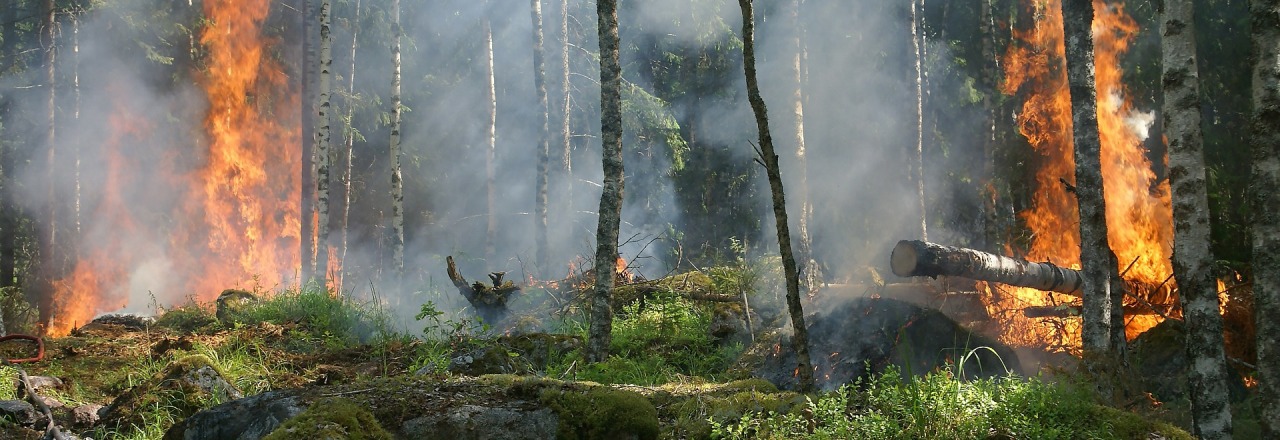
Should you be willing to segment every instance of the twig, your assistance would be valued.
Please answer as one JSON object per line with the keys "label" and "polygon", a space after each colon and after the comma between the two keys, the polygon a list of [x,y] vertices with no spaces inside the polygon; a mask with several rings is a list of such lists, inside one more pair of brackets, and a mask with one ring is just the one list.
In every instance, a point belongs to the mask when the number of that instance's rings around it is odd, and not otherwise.
{"label": "twig", "polygon": [[342,392],[329,393],[320,395],[323,397],[329,397],[342,396],[356,394],[371,391],[376,389],[374,388],[368,388],[366,389],[354,390]]}
{"label": "twig", "polygon": [[1120,273],[1118,277],[1123,278],[1139,259],[1141,255],[1135,257],[1131,263],[1127,266],[1125,270]]}

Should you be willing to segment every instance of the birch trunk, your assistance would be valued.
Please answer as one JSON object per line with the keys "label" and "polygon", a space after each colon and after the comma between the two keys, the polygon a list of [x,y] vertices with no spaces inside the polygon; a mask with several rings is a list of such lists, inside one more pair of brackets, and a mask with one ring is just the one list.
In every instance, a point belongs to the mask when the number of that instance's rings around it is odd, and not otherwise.
{"label": "birch trunk", "polygon": [[811,392],[814,385],[813,370],[809,352],[807,331],[799,294],[799,278],[790,238],[784,190],[779,167],[779,158],[775,152],[769,128],[767,109],[761,96],[756,73],[754,46],[754,15],[751,0],[739,0],[743,21],[744,67],[749,100],[753,109],[759,134],[760,158],[765,166],[770,184],[777,234],[787,288],[786,298],[794,332],[792,343],[797,356],[797,378],[801,392]]}
{"label": "birch trunk", "polygon": [[571,102],[570,66],[569,17],[569,0],[561,0],[560,21],[561,51],[560,50],[561,75],[559,79],[562,95],[560,105],[560,146],[562,153],[562,163],[565,185],[565,192],[562,196],[564,200],[565,211],[570,221],[573,217],[574,206],[573,193],[572,143],[571,117],[572,113]]}
{"label": "birch trunk", "polygon": [[592,297],[591,312],[592,317],[589,330],[588,361],[599,362],[607,358],[611,340],[612,314],[610,303],[614,281],[613,272],[618,254],[618,243],[621,209],[624,186],[624,172],[622,150],[621,75],[619,61],[619,36],[616,0],[598,0],[597,7],[600,54],[601,115],[602,160],[604,181],[598,213],[599,217],[596,239],[597,245],[594,268],[597,274]]}
{"label": "birch trunk", "polygon": [[323,287],[327,285],[329,264],[329,233],[330,219],[329,204],[331,132],[332,42],[330,31],[331,0],[321,0],[320,6],[319,29],[320,37],[318,102],[317,107],[316,157],[318,161],[317,170],[317,224],[315,280]]}
{"label": "birch trunk", "polygon": [[314,141],[314,100],[315,86],[312,82],[314,77],[313,66],[317,65],[314,40],[312,38],[314,25],[312,20],[315,13],[312,0],[303,0],[302,39],[303,58],[300,69],[301,95],[301,139],[302,149],[300,219],[300,257],[301,262],[300,281],[305,284],[313,279],[315,264],[314,238],[315,164]]}
{"label": "birch trunk", "polygon": [[390,137],[389,147],[390,151],[392,218],[392,235],[391,240],[393,269],[398,282],[404,274],[404,233],[403,188],[401,169],[401,47],[402,32],[400,20],[400,0],[392,0],[394,26],[395,28],[392,45],[392,61],[393,65],[392,74]]}
{"label": "birch trunk", "polygon": [[1250,9],[1255,63],[1252,80],[1252,92],[1254,111],[1251,123],[1251,140],[1253,155],[1252,195],[1253,199],[1253,229],[1252,248],[1254,281],[1253,286],[1258,359],[1259,395],[1261,399],[1261,420],[1263,427],[1263,438],[1280,438],[1280,322],[1275,318],[1280,317],[1280,0],[1251,0]]}
{"label": "birch trunk", "polygon": [[348,247],[354,146],[356,130],[354,129],[355,85],[357,69],[357,54],[361,0],[356,0],[354,7],[355,11],[351,28],[351,63],[348,77],[347,104],[345,119],[346,128],[342,158],[342,171],[341,176],[342,192],[339,222],[339,237],[337,254],[339,261],[339,271],[335,281],[335,290],[339,292],[345,291],[343,284],[346,278],[346,259]]}
{"label": "birch trunk", "polygon": [[486,139],[487,143],[485,151],[486,191],[486,220],[485,259],[490,262],[494,260],[496,252],[493,238],[497,235],[496,190],[496,96],[494,66],[493,39],[490,21],[487,17],[482,19],[482,31],[484,35],[484,52],[487,83],[485,89],[487,108]]}
{"label": "birch trunk", "polygon": [[919,8],[918,0],[911,0],[910,12],[912,45],[914,50],[915,66],[915,88],[916,100],[915,104],[916,130],[915,146],[910,155],[909,164],[910,178],[916,186],[918,215],[920,239],[927,242],[927,221],[925,209],[925,196],[923,176],[923,135],[924,131],[923,114],[923,48],[921,42],[920,16],[924,13]]}
{"label": "birch trunk", "polygon": [[534,79],[540,123],[539,128],[539,140],[537,154],[537,166],[535,208],[535,250],[536,266],[541,274],[547,274],[549,269],[548,241],[547,234],[549,147],[549,109],[545,77],[544,54],[544,41],[540,0],[531,0],[531,17],[533,26],[534,60]]}
{"label": "birch trunk", "polygon": [[804,109],[805,99],[802,63],[805,45],[802,38],[803,32],[799,18],[800,14],[801,0],[791,0],[790,11],[788,18],[792,32],[790,44],[794,52],[790,61],[791,75],[794,79],[794,87],[790,103],[793,110],[794,133],[796,146],[796,157],[798,165],[798,191],[801,209],[798,223],[799,235],[799,256],[803,265],[804,285],[809,296],[815,294],[823,277],[813,256],[810,225],[813,215],[813,208],[809,194],[808,171],[804,123]]}
{"label": "birch trunk", "polygon": [[1092,0],[1063,0],[1063,17],[1067,72],[1071,100],[1074,154],[1076,165],[1075,184],[1080,216],[1082,275],[1084,279],[1082,345],[1086,354],[1094,354],[1086,359],[1090,362],[1096,361],[1096,355],[1105,355],[1110,352],[1111,299],[1110,279],[1111,261],[1107,238],[1096,102],[1093,43],[1091,28],[1094,14]]}

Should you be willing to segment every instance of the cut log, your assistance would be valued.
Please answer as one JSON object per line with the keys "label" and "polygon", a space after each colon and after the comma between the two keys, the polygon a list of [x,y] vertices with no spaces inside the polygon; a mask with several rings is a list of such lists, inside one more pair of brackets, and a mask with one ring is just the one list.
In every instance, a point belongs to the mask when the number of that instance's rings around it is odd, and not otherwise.
{"label": "cut log", "polygon": [[891,257],[891,268],[895,274],[903,277],[922,276],[934,277],[941,276],[954,276],[1068,294],[1077,296],[1081,295],[1082,279],[1079,271],[1058,266],[1048,262],[1038,263],[965,248],[953,247],[915,240],[901,240],[894,248]]}

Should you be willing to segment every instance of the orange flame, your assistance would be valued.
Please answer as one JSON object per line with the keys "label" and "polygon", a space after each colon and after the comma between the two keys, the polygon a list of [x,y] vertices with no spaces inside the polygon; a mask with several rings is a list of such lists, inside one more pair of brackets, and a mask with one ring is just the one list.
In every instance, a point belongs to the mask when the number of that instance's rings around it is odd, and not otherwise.
{"label": "orange flame", "polygon": [[[139,231],[128,203],[120,198],[127,179],[137,178],[140,159],[127,157],[128,148],[120,147],[129,136],[145,136],[145,123],[113,114],[106,150],[107,175],[101,203],[94,209],[95,223],[109,224],[114,230],[95,241],[95,248],[81,251],[71,275],[54,283],[53,310],[46,332],[55,336],[66,335],[74,325],[87,323],[95,314],[125,306],[127,287],[134,272],[159,256],[169,265],[165,269],[172,292],[156,292],[162,298],[192,297],[209,302],[223,289],[231,287],[270,287],[282,284],[298,265],[300,179],[301,161],[297,137],[299,97],[291,92],[280,64],[269,56],[273,40],[262,36],[262,25],[269,11],[269,0],[206,0],[203,7],[209,23],[199,37],[207,52],[206,67],[199,82],[205,92],[209,105],[204,123],[206,139],[189,141],[189,145],[175,146],[174,151],[194,149],[202,163],[193,172],[179,173],[164,170],[142,177],[162,180],[147,184],[183,188],[185,195],[177,212],[169,213],[168,231]],[[162,164],[176,169],[177,157],[162,158]],[[133,243],[141,236],[150,243]]]}
{"label": "orange flame", "polygon": [[[1173,282],[1165,283],[1171,274],[1172,218],[1168,182],[1157,182],[1142,142],[1152,115],[1136,111],[1127,98],[1119,62],[1139,28],[1125,12],[1123,5],[1094,0],[1095,16],[1093,24],[1098,115],[1109,243],[1119,259],[1126,280],[1145,286],[1165,285],[1161,292],[1171,291]],[[1075,165],[1073,156],[1070,97],[1065,73],[1061,2],[1036,1],[1036,27],[1016,34],[1019,43],[1004,56],[1006,78],[1001,91],[1011,95],[1021,90],[1030,92],[1017,119],[1020,131],[1039,155],[1031,208],[1019,214],[1033,235],[1026,258],[1080,268],[1078,214],[1075,197],[1064,189],[1064,183],[1074,185]],[[1009,311],[1035,305],[1057,305],[1075,301],[1071,297],[1028,289],[1013,288],[989,295],[991,312],[1008,320],[1005,342],[1021,345],[1046,344],[1072,348],[1079,347],[1079,319],[1047,318],[1030,319]],[[1126,320],[1126,333],[1132,338],[1159,322],[1159,318],[1136,316]],[[1156,300],[1156,292],[1134,292],[1158,304],[1171,304],[1168,293]]]}

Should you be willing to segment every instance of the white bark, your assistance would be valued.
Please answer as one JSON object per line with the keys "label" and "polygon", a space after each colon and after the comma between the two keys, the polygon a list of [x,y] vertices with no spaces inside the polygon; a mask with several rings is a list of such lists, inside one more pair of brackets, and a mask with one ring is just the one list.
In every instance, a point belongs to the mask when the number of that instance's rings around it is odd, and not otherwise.
{"label": "white bark", "polygon": [[390,157],[392,213],[392,234],[391,241],[393,269],[398,279],[404,275],[404,230],[403,185],[401,171],[401,47],[402,32],[400,20],[400,0],[393,0],[392,4],[394,25],[395,29],[392,45],[392,55],[393,69],[392,74],[391,109]]}
{"label": "white bark", "polygon": [[320,36],[319,71],[319,95],[317,109],[316,155],[317,159],[317,229],[315,278],[322,287],[327,283],[329,263],[329,204],[331,132],[332,42],[330,31],[331,0],[321,0],[319,23]]}

